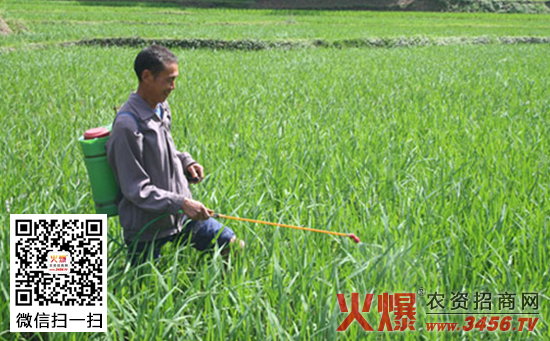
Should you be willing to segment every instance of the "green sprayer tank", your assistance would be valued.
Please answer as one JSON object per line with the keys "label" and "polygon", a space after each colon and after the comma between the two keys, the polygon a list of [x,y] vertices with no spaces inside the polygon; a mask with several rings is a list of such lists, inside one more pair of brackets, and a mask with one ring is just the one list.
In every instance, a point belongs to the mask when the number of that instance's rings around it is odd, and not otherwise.
{"label": "green sprayer tank", "polygon": [[87,130],[79,140],[84,156],[84,160],[88,173],[92,189],[92,193],[97,214],[106,214],[109,216],[115,216],[119,213],[116,203],[116,199],[119,192],[119,188],[112,170],[107,161],[106,148],[106,143],[109,138],[111,130],[111,126],[96,128]]}

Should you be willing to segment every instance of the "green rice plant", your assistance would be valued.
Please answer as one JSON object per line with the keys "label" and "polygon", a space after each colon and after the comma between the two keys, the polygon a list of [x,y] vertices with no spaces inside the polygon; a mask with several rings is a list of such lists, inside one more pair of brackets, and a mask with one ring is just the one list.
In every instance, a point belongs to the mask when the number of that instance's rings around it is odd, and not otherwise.
{"label": "green rice plant", "polygon": [[0,47],[17,47],[50,44],[96,38],[128,38],[132,37],[186,39],[292,41],[323,39],[327,41],[356,40],[371,38],[422,37],[490,37],[511,36],[550,37],[550,26],[545,15],[522,14],[460,13],[384,12],[352,11],[307,11],[216,9],[202,9],[183,7],[178,4],[129,2],[123,3],[78,1],[6,0],[0,4],[0,10],[5,20],[17,29],[16,34],[0,37]]}
{"label": "green rice plant", "polygon": [[[172,135],[178,148],[188,151],[204,165],[208,177],[193,190],[195,197],[217,211],[226,214],[357,234],[364,243],[358,246],[347,239],[237,222],[227,222],[248,245],[243,253],[224,262],[218,251],[202,254],[187,246],[166,245],[160,263],[131,268],[118,244],[122,239],[117,219],[110,219],[108,282],[108,334],[42,334],[35,337],[49,340],[284,339],[417,339],[544,338],[548,333],[548,190],[549,81],[548,45],[490,45],[486,46],[433,46],[398,49],[311,49],[255,51],[175,50],[180,60],[180,76],[170,102],[173,113]],[[75,47],[22,51],[2,55],[0,118],[5,129],[0,140],[0,163],[2,171],[0,249],[5,256],[0,260],[0,339],[18,339],[9,332],[8,213],[94,213],[87,176],[76,139],[85,129],[105,124],[114,118],[112,107],[124,101],[137,84],[131,67],[138,48]],[[419,297],[416,331],[398,334],[365,333],[355,322],[345,333],[335,332],[345,315],[339,311],[335,294],[399,292],[415,292],[419,287],[448,294],[452,291],[503,293],[540,292],[540,321],[533,333],[496,333],[462,332],[444,335],[425,331],[425,322],[435,321]],[[376,328],[381,316],[373,309],[365,317]]]}

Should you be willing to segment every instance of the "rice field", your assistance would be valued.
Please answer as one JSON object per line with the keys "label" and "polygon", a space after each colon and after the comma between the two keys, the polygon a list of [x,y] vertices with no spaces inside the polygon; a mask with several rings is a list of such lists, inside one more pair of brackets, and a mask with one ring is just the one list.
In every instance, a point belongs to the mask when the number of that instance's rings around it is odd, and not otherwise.
{"label": "rice field", "polygon": [[484,37],[516,36],[550,37],[550,23],[547,15],[525,14],[506,15],[483,13],[432,13],[410,12],[322,11],[276,10],[196,9],[168,3],[118,3],[102,2],[6,0],[0,4],[0,13],[10,26],[20,34],[0,38],[0,47],[19,47],[31,44],[46,45],[83,39],[110,37],[184,38],[221,39],[227,40],[244,39],[275,40],[307,40],[316,39],[333,40],[390,37]]}
{"label": "rice field", "polygon": [[[33,334],[34,340],[287,340],[548,339],[549,187],[550,45],[506,45],[491,44],[385,48],[315,48],[243,51],[173,49],[180,60],[180,76],[169,100],[173,114],[172,133],[178,149],[188,151],[206,168],[207,178],[193,189],[194,197],[219,213],[356,234],[364,242],[358,246],[348,239],[228,220],[227,224],[248,244],[243,253],[224,261],[219,252],[198,254],[192,247],[167,245],[159,264],[149,262],[133,269],[126,261],[118,218],[109,219],[108,278],[108,333]],[[33,20],[117,21],[118,11],[147,20],[137,7],[114,7],[110,18],[106,6],[87,6],[72,2],[38,2],[35,14],[24,10],[26,3],[6,0],[0,7],[4,19],[23,23],[30,30],[0,39],[0,45],[15,48],[0,55],[0,118],[4,131],[0,138],[0,168],[3,180],[0,189],[0,297],[0,340],[26,340],[32,336],[9,333],[9,213],[94,213],[90,189],[77,138],[87,129],[112,121],[114,105],[120,105],[137,85],[131,65],[140,47],[54,46],[53,42],[100,36],[121,37],[136,31],[124,23],[85,26],[62,33],[63,25],[33,26]],[[344,333],[335,331],[346,315],[340,312],[336,294],[375,293],[416,292],[420,288],[433,292],[499,293],[539,292],[540,320],[533,332],[427,332],[426,322],[464,322],[464,316],[428,316],[425,298],[417,297],[416,332],[365,332],[354,322]],[[342,12],[303,12],[291,14],[310,23],[304,26],[250,32],[244,27],[217,31],[206,23],[224,20],[262,21],[262,16],[288,17],[267,11],[176,9],[204,18],[185,27],[165,25],[137,32],[143,37],[161,37],[277,40],[276,32],[298,39],[368,37],[344,23],[332,32],[330,22],[346,18]],[[362,22],[361,15],[373,18],[372,36],[417,34],[416,27],[381,26],[384,21],[397,25],[394,15],[430,22],[446,14],[356,12],[348,22]],[[494,25],[515,21],[520,35],[549,36],[545,16],[495,16]],[[492,20],[490,15],[454,14],[448,18],[481,23]],[[381,318],[375,307],[363,315],[376,330]],[[465,24],[455,36],[477,36],[476,29]],[[31,42],[50,41],[53,45],[29,49]],[[441,21],[441,31],[431,30],[442,37],[452,28]],[[45,15],[54,5],[59,17]],[[513,35],[496,28],[494,34]]]}

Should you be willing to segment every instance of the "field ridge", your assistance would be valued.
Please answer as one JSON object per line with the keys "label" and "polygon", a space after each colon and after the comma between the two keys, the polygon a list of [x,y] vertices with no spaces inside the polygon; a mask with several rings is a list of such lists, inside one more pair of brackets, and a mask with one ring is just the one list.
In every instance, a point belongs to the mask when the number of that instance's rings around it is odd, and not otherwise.
{"label": "field ridge", "polygon": [[[507,13],[548,13],[550,1],[540,0],[464,0],[460,1],[454,0],[341,0],[336,2],[329,0],[318,0],[314,1],[308,0],[149,0],[140,2],[157,3],[166,3],[178,5],[184,7],[207,8],[259,9],[290,10],[319,10],[338,11],[342,10],[363,11],[409,11],[448,12],[484,12]],[[119,0],[79,0],[83,2],[102,2],[107,3],[112,2],[119,3]]]}
{"label": "field ridge", "polygon": [[550,37],[519,36],[509,37],[511,36],[495,37],[480,36],[476,37],[390,37],[380,38],[346,39],[330,41],[321,39],[303,40],[283,40],[273,41],[246,39],[236,40],[210,39],[161,39],[134,37],[130,38],[103,38],[85,39],[73,42],[63,42],[61,46],[70,46],[74,45],[85,46],[100,46],[104,47],[115,46],[138,47],[154,44],[162,45],[172,48],[195,49],[236,50],[256,50],[325,47],[330,48],[389,48],[423,46],[462,45],[477,45],[500,44],[504,45],[517,44],[550,44]]}

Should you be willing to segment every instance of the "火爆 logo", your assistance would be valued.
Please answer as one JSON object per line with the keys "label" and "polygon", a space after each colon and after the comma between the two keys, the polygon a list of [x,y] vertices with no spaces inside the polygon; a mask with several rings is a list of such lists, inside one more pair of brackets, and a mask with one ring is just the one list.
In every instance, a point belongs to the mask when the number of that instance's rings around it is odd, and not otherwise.
{"label": "\u706b\u7206 logo", "polygon": [[[378,313],[383,313],[377,331],[396,331],[415,330],[414,324],[416,320],[416,293],[397,293],[393,294],[383,293],[383,295],[378,295]],[[337,296],[341,313],[350,313],[336,330],[339,331],[345,331],[355,319],[365,331],[374,331],[373,328],[361,314],[370,312],[372,302],[374,294],[366,294],[364,302],[361,311],[359,311],[359,293],[351,293],[351,312],[349,312],[344,295],[340,293]],[[393,324],[390,316],[390,312],[394,313]]]}
{"label": "\u706b\u7206 logo", "polygon": [[54,252],[48,252],[47,257],[46,272],[53,273],[69,273],[71,268],[71,258],[69,252],[61,251]]}

